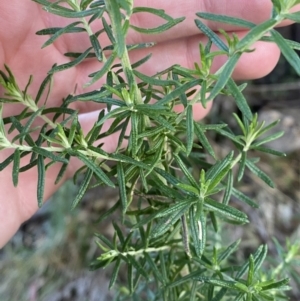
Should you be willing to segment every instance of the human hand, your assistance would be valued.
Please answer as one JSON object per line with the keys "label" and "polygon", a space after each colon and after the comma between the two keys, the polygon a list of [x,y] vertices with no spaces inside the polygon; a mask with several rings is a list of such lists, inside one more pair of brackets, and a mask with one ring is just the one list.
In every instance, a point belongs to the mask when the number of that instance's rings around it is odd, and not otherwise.
{"label": "human hand", "polygon": [[[42,81],[54,63],[62,64],[69,60],[63,54],[70,51],[83,51],[89,46],[87,36],[82,35],[82,39],[70,34],[63,36],[53,44],[44,49],[40,47],[47,38],[35,35],[38,30],[63,24],[65,20],[49,14],[42,10],[41,6],[31,1],[4,0],[0,1],[0,62],[1,70],[4,63],[13,71],[21,87],[25,87],[27,81],[30,74],[34,75],[34,81],[28,93],[35,95]],[[202,11],[245,18],[257,24],[269,17],[272,3],[268,0],[253,1],[241,0],[224,0],[222,4],[214,4],[208,0],[195,0],[177,1],[175,5],[169,1],[152,0],[151,6],[164,9],[167,13],[174,17],[186,16],[185,21],[169,31],[159,36],[147,36],[132,32],[128,38],[128,43],[157,42],[157,46],[151,47],[152,57],[151,61],[142,66],[141,71],[147,74],[153,74],[176,63],[186,67],[192,68],[194,62],[199,62],[198,43],[206,39],[194,25],[195,12]],[[35,168],[20,174],[18,188],[13,187],[11,179],[11,170],[7,167],[0,175],[0,247],[4,245],[17,230],[20,224],[32,216],[37,209],[36,191],[37,174]],[[247,79],[260,77],[270,72],[277,62],[280,52],[274,44],[260,42],[255,45],[256,51],[242,56],[233,74],[235,79]],[[87,75],[95,71],[95,62],[90,60],[78,66],[55,75],[55,84],[48,105],[59,106],[62,99],[78,84],[77,93],[83,93],[82,85],[88,81]],[[89,129],[97,118],[99,107],[94,104],[76,103],[75,108],[81,113],[80,120],[83,129]],[[59,166],[55,165],[47,171],[45,193],[45,199],[49,198],[59,187],[54,182]],[[142,27],[155,26],[156,18],[142,18],[135,15],[131,22]],[[134,62],[144,56],[148,49],[131,52],[131,57]],[[9,116],[16,113],[16,106],[5,106],[4,116]],[[72,175],[78,167],[77,161],[70,165],[65,179]],[[111,139],[105,142],[105,148],[108,152],[115,148],[115,141]],[[224,62],[221,57],[214,60],[213,71],[217,70]],[[208,112],[199,106],[195,118],[200,119]],[[241,36],[246,35],[245,31],[227,26],[226,30],[230,31],[235,30]],[[7,151],[0,151],[0,163],[7,157]],[[147,0],[137,0],[136,5],[141,6],[147,6]],[[220,24],[208,23],[210,27],[215,30],[219,29]]]}

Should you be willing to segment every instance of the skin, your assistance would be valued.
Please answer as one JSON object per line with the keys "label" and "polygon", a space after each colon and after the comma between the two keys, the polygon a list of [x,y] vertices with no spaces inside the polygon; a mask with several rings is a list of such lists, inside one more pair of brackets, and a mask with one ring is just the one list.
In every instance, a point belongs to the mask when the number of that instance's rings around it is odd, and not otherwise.
{"label": "skin", "polygon": [[[81,51],[86,49],[89,45],[85,34],[78,39],[78,35],[66,35],[57,40],[54,44],[43,49],[39,47],[46,41],[47,37],[34,35],[39,30],[45,28],[67,24],[58,17],[48,14],[42,10],[41,6],[29,0],[0,0],[0,69],[5,64],[9,66],[15,75],[20,86],[24,88],[30,74],[34,75],[34,81],[29,90],[32,95],[36,95],[37,90],[48,71],[54,63],[60,64],[69,61],[63,54],[69,51]],[[140,71],[150,75],[155,73],[176,63],[186,67],[193,67],[194,62],[199,62],[198,45],[199,41],[205,42],[205,38],[194,25],[195,12],[203,11],[243,18],[256,23],[266,20],[270,14],[271,8],[271,0],[224,0],[220,1],[202,0],[194,0],[176,1],[176,5],[170,0],[163,1],[155,0],[135,0],[136,6],[150,6],[164,9],[170,15],[174,17],[186,16],[186,20],[169,31],[159,36],[146,36],[131,31],[127,43],[137,43],[149,41],[157,42],[156,46],[150,49],[153,55],[149,63],[143,66]],[[37,174],[35,168],[20,174],[18,188],[12,187],[11,166],[0,173],[0,248],[4,245],[18,229],[22,222],[28,219],[37,211],[36,190]],[[254,45],[256,51],[242,56],[233,74],[235,79],[250,79],[262,77],[271,71],[277,63],[279,56],[279,51],[275,45],[260,42]],[[86,92],[82,87],[88,80],[87,75],[96,70],[99,66],[95,61],[91,60],[75,68],[70,69],[55,75],[55,84],[48,105],[59,106],[63,98],[77,85],[77,93]],[[80,118],[81,125],[85,131],[90,129],[98,115],[99,105],[78,103],[74,106],[81,113]],[[46,177],[45,200],[49,198],[60,186],[53,183],[60,167],[58,164],[48,169]],[[131,22],[141,27],[157,26],[157,19],[135,14]],[[131,52],[131,61],[136,61],[148,53],[149,49]],[[113,151],[116,144],[115,137],[105,141],[104,147],[106,151]],[[73,160],[64,180],[69,179],[80,164]],[[19,107],[14,106],[5,106],[4,116],[15,114]],[[200,119],[206,115],[209,109],[205,110],[199,106],[196,111],[195,118]],[[224,62],[224,57],[214,60],[213,71],[217,70]],[[226,26],[225,29],[229,32],[234,30],[241,37],[247,33],[243,30]],[[0,163],[7,157],[8,151],[0,151]],[[210,28],[217,30],[221,24],[207,23]],[[0,95],[4,94],[0,87]],[[105,44],[105,40],[100,41]]]}

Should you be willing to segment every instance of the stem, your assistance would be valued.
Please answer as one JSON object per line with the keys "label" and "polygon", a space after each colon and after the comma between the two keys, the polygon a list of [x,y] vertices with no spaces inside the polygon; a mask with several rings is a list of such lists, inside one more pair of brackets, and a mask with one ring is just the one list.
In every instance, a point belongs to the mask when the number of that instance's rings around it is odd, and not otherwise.
{"label": "stem", "polygon": [[152,247],[148,248],[125,252],[121,252],[117,250],[113,250],[109,251],[108,252],[103,254],[99,257],[96,259],[100,260],[117,257],[117,256],[122,255],[126,257],[127,256],[133,256],[140,255],[143,253],[150,253],[154,252],[159,253],[157,252],[162,251],[170,249],[175,246],[170,245],[172,246],[164,246],[157,248]]}

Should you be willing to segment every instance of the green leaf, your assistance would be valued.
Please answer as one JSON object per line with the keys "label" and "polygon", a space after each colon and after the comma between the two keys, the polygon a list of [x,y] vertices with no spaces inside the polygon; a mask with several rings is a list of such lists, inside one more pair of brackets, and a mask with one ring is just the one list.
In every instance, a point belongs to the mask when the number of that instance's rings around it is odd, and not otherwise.
{"label": "green leaf", "polygon": [[86,58],[90,51],[91,51],[92,47],[89,48],[77,58],[74,60],[68,63],[63,64],[61,65],[55,66],[47,73],[49,74],[53,74],[57,72],[63,71],[67,69],[71,68],[79,64]]}
{"label": "green leaf", "polygon": [[208,279],[200,277],[196,279],[197,280],[212,284],[216,286],[224,287],[225,288],[232,289],[234,290],[236,288],[235,285],[236,282],[234,281],[229,281],[217,279],[211,279],[213,278]]}
{"label": "green leaf", "polygon": [[175,129],[170,122],[159,114],[153,114],[153,111],[143,111],[144,114],[148,116],[155,121],[161,125],[162,125],[169,130],[173,132],[175,131]]}
{"label": "green leaf", "polygon": [[117,210],[120,205],[120,203],[118,200],[111,208],[107,210],[102,214],[100,216],[97,220],[96,223],[99,223],[104,220]]}
{"label": "green leaf", "polygon": [[228,24],[233,25],[239,27],[251,28],[255,26],[255,23],[250,22],[242,19],[237,18],[224,15],[213,14],[209,13],[199,12],[201,13],[196,13],[197,16],[204,19],[216,22]]}
{"label": "green leaf", "polygon": [[8,157],[2,162],[0,164],[0,171],[4,170],[10,163],[14,161],[14,153],[12,154]]}
{"label": "green leaf", "polygon": [[[77,22],[72,23],[63,28],[56,30],[55,31],[55,32],[50,39],[47,40],[42,46],[42,48],[44,48],[50,45],[61,36],[66,33],[82,32],[86,30],[84,28],[76,27],[77,25],[82,23],[81,21],[77,21]],[[49,32],[49,28],[48,30],[42,30],[37,32],[36,34],[39,35],[52,34]],[[53,28],[52,29],[53,31]]]}
{"label": "green leaf", "polygon": [[188,90],[200,84],[199,79],[196,79],[189,81],[175,89],[164,97],[155,103],[153,106],[161,106],[168,103],[172,101]]}
{"label": "green leaf", "polygon": [[101,47],[99,42],[98,39],[95,34],[89,36],[91,43],[95,52],[95,54],[99,62],[100,60],[100,63],[103,59],[103,55]]}
{"label": "green leaf", "polygon": [[74,200],[73,201],[71,206],[71,210],[74,210],[75,208],[79,203],[82,199],[89,186],[91,180],[93,175],[93,171],[91,169],[87,169],[86,173],[85,174],[83,179],[82,180],[79,190]]}
{"label": "green leaf", "polygon": [[[285,278],[283,279],[278,281],[274,281],[273,283],[266,285],[263,284],[265,283],[261,283],[260,285],[262,289],[262,291],[271,290],[275,290],[273,289],[279,290],[283,287],[285,289],[287,288],[285,287],[289,284],[290,280],[289,278]],[[291,289],[289,286],[288,289]]]}
{"label": "green leaf", "polygon": [[222,70],[218,77],[217,81],[212,89],[208,98],[206,101],[210,101],[214,99],[217,95],[219,95],[221,91],[225,86],[228,82],[241,55],[241,53],[234,53],[229,59],[222,68]]}
{"label": "green leaf", "polygon": [[[17,118],[13,116],[11,116],[10,119],[12,123],[13,127],[14,128],[16,128],[20,133],[22,138],[23,136],[24,128],[23,126]],[[28,144],[30,146],[34,146],[35,144],[33,140],[30,135],[25,135],[24,141],[25,140]]]}
{"label": "green leaf", "polygon": [[179,286],[185,283],[185,282],[189,282],[196,279],[202,275],[206,270],[207,269],[198,269],[198,270],[191,272],[175,281],[168,284],[167,287],[170,288],[177,286]]}
{"label": "green leaf", "polygon": [[223,251],[219,252],[218,257],[218,263],[220,263],[225,260],[228,259],[231,254],[236,251],[241,241],[240,239],[234,242],[230,245]]}
{"label": "green leaf", "polygon": [[173,27],[184,20],[185,18],[183,17],[175,19],[171,18],[169,15],[165,14],[163,10],[151,8],[149,7],[135,7],[132,12],[133,14],[138,13],[148,13],[153,14],[162,18],[168,21],[168,22],[154,28],[143,28],[132,25],[130,25],[131,28],[138,32],[146,34],[158,34],[163,32]]}
{"label": "green leaf", "polygon": [[150,77],[137,71],[138,70],[134,70],[133,73],[140,79],[144,82],[150,84],[150,85],[166,87],[164,86],[170,86],[174,85],[177,86],[178,84],[177,82],[173,80],[169,80],[159,79],[152,77]]}
{"label": "green leaf", "polygon": [[107,35],[107,36],[112,44],[115,44],[115,40],[110,24],[109,26],[105,18],[102,18],[102,21],[103,27]]}
{"label": "green leaf", "polygon": [[[82,11],[75,11],[65,7],[59,6],[58,5],[56,6],[51,3],[44,8],[46,11],[55,15],[61,16],[67,18],[83,18],[94,14],[99,12],[99,10],[98,8],[90,9]],[[38,2],[40,2],[36,0],[34,0],[32,1]]]}
{"label": "green leaf", "polygon": [[209,187],[210,190],[214,188],[226,175],[229,171],[231,168],[231,164],[233,156],[233,151],[232,151],[223,159],[216,162],[206,173],[206,181],[210,180],[211,182],[209,186],[210,188]]}
{"label": "green leaf", "polygon": [[[189,209],[189,220],[191,232],[191,234],[194,244],[195,251],[197,255],[200,259],[202,255],[205,248],[206,240],[206,218],[202,211],[202,213],[200,217],[196,217],[196,214],[194,206]],[[198,220],[196,219],[199,218]]]}
{"label": "green leaf", "polygon": [[241,160],[239,162],[239,166],[237,178],[238,181],[241,181],[242,177],[243,179],[246,164],[247,156],[247,152],[243,151],[242,152]]}
{"label": "green leaf", "polygon": [[278,20],[272,19],[270,19],[254,27],[248,32],[246,36],[239,41],[236,46],[236,49],[243,51],[247,49],[252,46],[252,45],[269,31],[276,25],[277,21]]}
{"label": "green leaf", "polygon": [[87,87],[91,85],[97,81],[107,73],[111,67],[116,57],[117,56],[115,52],[113,52],[104,64],[101,70],[93,74],[92,80],[85,84],[85,87]]}
{"label": "green leaf", "polygon": [[195,133],[197,137],[202,145],[207,151],[214,159],[216,158],[215,155],[214,151],[211,145],[206,137],[204,133],[204,131],[201,125],[195,121],[194,123],[195,129]]}
{"label": "green leaf", "polygon": [[246,165],[253,174],[254,174],[262,180],[269,186],[272,188],[275,188],[275,184],[267,174],[265,173],[260,169],[252,162],[250,160],[246,160]]}
{"label": "green leaf", "polygon": [[233,186],[233,174],[231,169],[228,173],[227,182],[225,191],[224,196],[222,202],[223,204],[228,205],[231,197]]}
{"label": "green leaf", "polygon": [[159,168],[155,167],[157,168],[154,168],[155,172],[167,180],[170,184],[175,185],[180,184],[179,180],[175,177],[163,170],[164,169]]}
{"label": "green leaf", "polygon": [[12,175],[13,183],[15,187],[18,185],[18,181],[20,165],[20,152],[19,148],[17,148],[14,153],[13,160],[13,164]]}
{"label": "green leaf", "polygon": [[65,174],[66,170],[67,172],[68,163],[69,163],[70,155],[68,154],[66,154],[65,159],[69,162],[67,163],[65,163],[62,165],[58,174],[55,181],[55,184],[58,184],[61,179],[62,179]]}
{"label": "green leaf", "polygon": [[129,147],[128,147],[132,153],[132,156],[135,157],[137,153],[138,149],[138,136],[139,132],[138,129],[138,125],[140,120],[138,115],[134,112],[132,112],[131,115],[131,130],[130,134]]}
{"label": "green leaf", "polygon": [[286,154],[282,152],[274,150],[269,148],[257,146],[251,146],[250,149],[256,150],[262,152],[277,156],[282,157],[286,157]]}
{"label": "green leaf", "polygon": [[155,238],[160,236],[167,232],[179,219],[180,221],[181,216],[186,213],[190,206],[192,205],[191,202],[185,202],[179,209],[174,211],[167,216],[165,216],[159,220],[159,221],[155,226],[152,231],[150,235],[150,238]]}
{"label": "green leaf", "polygon": [[268,249],[267,245],[263,245],[261,252],[257,255],[259,256],[253,256],[254,262],[254,273],[258,271],[261,267],[267,255]]}
{"label": "green leaf", "polygon": [[93,161],[83,154],[78,151],[66,150],[71,154],[69,155],[77,157],[80,160],[90,169],[94,172],[96,176],[100,178],[103,182],[104,183],[109,186],[114,188],[115,186],[114,184],[102,170],[100,166],[99,166]]}
{"label": "green leaf", "polygon": [[[274,30],[271,33],[274,40],[280,49],[282,53],[291,66],[292,66],[298,75],[299,77],[300,75],[300,59],[298,55],[290,46],[285,40],[282,36],[281,34]],[[300,14],[298,14],[299,16],[299,18],[298,23],[300,19]]]}
{"label": "green leaf", "polygon": [[239,109],[246,118],[251,121],[253,117],[252,114],[251,110],[247,102],[247,101],[237,85],[234,81],[233,79],[229,79],[227,83],[227,87],[236,101],[236,104]]}
{"label": "green leaf", "polygon": [[116,0],[109,0],[111,1],[106,1],[106,8],[109,12],[109,14],[113,28],[114,36],[116,42],[114,45],[116,48],[117,55],[120,59],[121,58],[125,50],[125,40],[124,33],[122,27],[122,16],[119,7],[118,1]]}
{"label": "green leaf", "polygon": [[121,162],[118,162],[117,167],[117,178],[119,189],[120,196],[122,204],[122,212],[125,213],[127,209],[128,204],[126,188],[126,181],[123,166]]}
{"label": "green leaf", "polygon": [[244,144],[240,139],[239,137],[234,135],[227,130],[220,129],[216,129],[216,132],[220,133],[219,134],[228,138],[234,142],[241,146],[244,146]]}
{"label": "green leaf", "polygon": [[20,143],[23,144],[25,137],[28,133],[31,126],[36,118],[36,117],[40,115],[44,108],[42,107],[40,108],[34,112],[32,114],[24,126],[22,132],[19,134],[22,134],[22,136],[20,136]]}
{"label": "green leaf", "polygon": [[51,91],[52,84],[53,80],[53,75],[49,73],[43,81],[39,89],[35,99],[35,103],[38,104],[39,100],[40,100],[42,95],[48,85],[48,90],[46,94],[45,103],[46,103]]}
{"label": "green leaf", "polygon": [[193,109],[192,105],[188,105],[186,111],[186,121],[187,135],[186,139],[187,141],[186,152],[187,156],[191,153],[193,145],[194,139],[194,124]]}
{"label": "green leaf", "polygon": [[134,274],[133,276],[133,269],[132,264],[128,264],[127,269],[127,274],[128,286],[130,294],[132,295],[134,291],[133,278]]}
{"label": "green leaf", "polygon": [[285,18],[293,21],[297,23],[300,23],[300,13],[299,11],[294,13],[288,14],[284,14],[284,16]]}
{"label": "green leaf", "polygon": [[136,260],[133,256],[128,254],[127,256],[126,256],[130,263],[136,270],[136,272],[144,276],[148,281],[149,277],[145,270],[138,261],[139,260]]}
{"label": "green leaf", "polygon": [[159,212],[155,214],[155,218],[158,218],[167,216],[179,211],[183,208],[187,208],[185,207],[190,206],[192,202],[189,200],[184,200],[176,203],[168,208],[163,209],[159,211]]}
{"label": "green leaf", "polygon": [[211,210],[214,211],[219,214],[224,216],[242,223],[249,223],[248,218],[246,214],[242,212],[237,209],[232,207],[218,202],[210,198],[205,198],[204,206],[207,210]]}
{"label": "green leaf", "polygon": [[144,252],[144,256],[152,271],[156,278],[163,284],[165,284],[165,280],[162,275],[160,271],[158,269],[157,265],[153,260],[150,255],[146,252]]}
{"label": "green leaf", "polygon": [[37,169],[38,173],[37,182],[37,195],[38,205],[40,208],[43,204],[44,197],[45,179],[45,171],[44,158],[42,155],[38,155],[37,160]]}
{"label": "green leaf", "polygon": [[217,34],[208,27],[201,21],[197,19],[195,21],[196,25],[201,31],[204,34],[221,50],[222,50],[227,53],[229,52],[229,48],[228,47],[221,39]]}
{"label": "green leaf", "polygon": [[143,162],[139,161],[138,161],[130,157],[123,154],[111,153],[113,154],[109,154],[109,157],[119,160],[121,162],[125,162],[130,164],[131,165],[135,166],[148,170],[152,167],[148,165]]}
{"label": "green leaf", "polygon": [[192,186],[198,191],[197,189],[199,185],[198,184],[184,163],[181,159],[178,154],[174,153],[173,155],[175,159],[175,160],[186,177]]}
{"label": "green leaf", "polygon": [[55,155],[54,153],[47,150],[43,148],[37,147],[32,147],[32,151],[44,157],[46,157],[56,162],[68,163],[68,160],[65,158],[58,155]]}
{"label": "green leaf", "polygon": [[228,289],[226,288],[222,288],[222,289],[218,291],[218,292],[215,296],[211,301],[219,301],[223,300],[223,298],[227,292]]}
{"label": "green leaf", "polygon": [[121,258],[119,257],[116,261],[111,277],[110,276],[109,289],[110,289],[114,286],[117,279],[117,275],[118,276],[121,265]]}
{"label": "green leaf", "polygon": [[[137,68],[146,62],[151,58],[152,54],[151,53],[149,54],[143,58],[136,62],[131,65],[132,69],[133,69]],[[136,70],[135,70],[133,71],[136,76],[138,76],[135,74]]]}
{"label": "green leaf", "polygon": [[87,7],[95,0],[81,0],[80,3],[80,10],[81,10],[83,11],[87,9]]}
{"label": "green leaf", "polygon": [[[99,120],[98,119],[97,126],[103,125],[106,120],[107,120],[111,118],[117,117],[120,113],[122,113],[126,111],[130,111],[129,110],[127,106],[125,107],[123,107],[117,108],[111,111],[104,116]],[[128,114],[129,116],[129,113]]]}
{"label": "green leaf", "polygon": [[279,131],[281,132],[277,132],[264,138],[260,140],[256,140],[255,143],[252,144],[252,146],[259,146],[266,143],[273,141],[283,136],[284,132],[285,131]]}
{"label": "green leaf", "polygon": [[247,281],[247,286],[250,286],[252,284],[254,277],[254,272],[255,274],[254,267],[254,260],[252,254],[250,254],[249,259],[249,267]]}
{"label": "green leaf", "polygon": [[[267,246],[263,245],[259,247],[253,255],[254,262],[258,260],[259,258],[263,257],[266,252],[266,247]],[[247,260],[240,269],[236,275],[235,279],[239,279],[243,277],[249,268],[249,261]]]}
{"label": "green leaf", "polygon": [[236,189],[233,186],[232,189],[232,195],[238,199],[239,200],[245,203],[254,208],[259,208],[258,204],[256,203],[250,198],[240,191]]}

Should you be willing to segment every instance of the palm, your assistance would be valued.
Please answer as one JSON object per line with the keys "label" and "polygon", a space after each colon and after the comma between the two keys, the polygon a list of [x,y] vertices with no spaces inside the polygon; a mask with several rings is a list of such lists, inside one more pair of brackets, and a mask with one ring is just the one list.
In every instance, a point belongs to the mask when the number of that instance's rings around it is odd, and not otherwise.
{"label": "palm", "polygon": [[[88,46],[88,40],[84,35],[75,41],[73,34],[66,35],[44,49],[40,47],[45,41],[45,37],[34,35],[38,30],[59,25],[60,19],[44,12],[40,6],[30,0],[0,0],[0,62],[1,70],[4,63],[9,66],[15,75],[21,88],[25,87],[30,74],[35,77],[30,92],[34,96],[39,86],[49,70],[54,63],[62,64],[68,60],[63,54],[69,51],[84,51]],[[203,38],[195,27],[193,21],[195,11],[208,11],[223,14],[229,14],[239,17],[245,17],[242,12],[247,11],[247,17],[250,21],[259,22],[268,17],[270,10],[270,0],[254,1],[249,10],[244,9],[249,5],[249,0],[228,0],[214,8],[211,0],[201,0],[177,1],[176,5],[168,1],[152,0],[151,6],[165,9],[172,17],[187,16],[186,21],[175,29],[159,37],[153,36],[147,37],[131,33],[128,39],[128,43],[136,43],[149,40],[158,42],[157,46],[151,49],[153,56],[150,64],[144,66],[142,72],[152,74],[175,63],[188,67],[192,67],[194,62],[199,61],[199,55],[197,51],[199,42]],[[29,218],[37,210],[36,193],[36,181],[37,175],[34,169],[20,175],[18,189],[12,186],[10,169],[5,169],[0,175],[1,192],[0,197],[0,220],[5,222],[0,228],[0,247],[15,232],[21,222]],[[273,68],[279,56],[277,48],[271,45],[259,44],[255,53],[242,58],[234,74],[236,78],[250,78],[262,76]],[[78,85],[77,91],[81,92],[82,84],[87,81],[87,75],[99,67],[93,60],[55,75],[55,88],[48,103],[52,106],[59,106],[63,98]],[[54,167],[49,170],[47,174],[45,197],[48,198],[57,188],[52,184],[59,167]],[[141,19],[133,19],[133,22],[145,23],[138,25],[155,26],[153,19],[145,17]],[[84,107],[78,103],[76,108],[81,112],[91,112],[97,108],[90,106]],[[16,107],[5,107],[5,115],[16,114]],[[82,126],[87,127],[93,122],[92,118],[82,118]],[[143,56],[145,51],[132,53],[133,61]],[[147,0],[137,0],[136,4],[140,6],[147,6]],[[7,153],[0,151],[0,163],[7,157]],[[222,61],[215,61],[215,68],[219,67]],[[203,116],[203,110],[197,111],[198,117]],[[252,68],[261,62],[259,70]],[[219,25],[209,24],[212,28],[217,29]],[[230,12],[226,11],[227,7],[233,8]]]}

